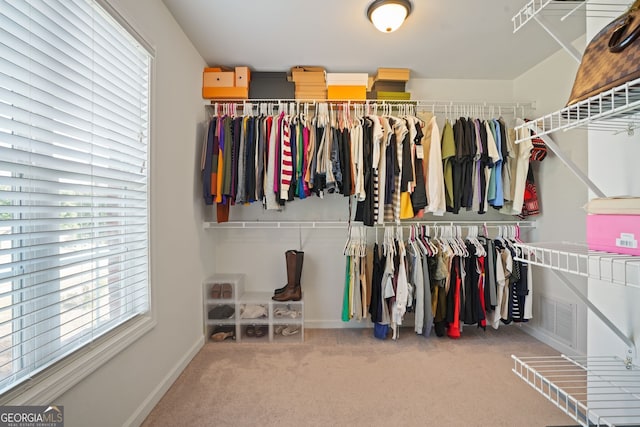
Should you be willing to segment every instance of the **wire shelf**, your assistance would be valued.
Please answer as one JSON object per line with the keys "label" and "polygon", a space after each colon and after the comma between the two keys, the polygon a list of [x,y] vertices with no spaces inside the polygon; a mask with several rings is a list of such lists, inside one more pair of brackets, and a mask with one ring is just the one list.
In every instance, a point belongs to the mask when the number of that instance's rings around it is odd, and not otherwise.
{"label": "wire shelf", "polygon": [[584,0],[557,1],[549,0],[530,0],[512,17],[513,31],[515,33],[523,27],[530,21],[540,16],[559,16],[559,21],[564,21],[568,18],[573,16],[583,19],[586,17],[596,17],[613,19],[619,16],[630,5],[630,1],[608,2],[600,2],[590,1],[588,9]]}
{"label": "wire shelf", "polygon": [[[350,223],[346,220],[290,221],[275,221],[267,220],[241,221],[231,221],[219,223],[215,222],[203,222],[204,229],[294,229],[307,228],[330,229],[347,229]],[[469,227],[473,226],[500,229],[506,226],[516,226],[522,229],[536,228],[536,221],[502,221],[498,220],[494,221],[440,221],[404,220],[399,223],[395,223],[375,224],[375,228],[399,226],[400,227],[415,225],[439,226],[444,227],[454,226]],[[352,226],[365,226],[359,222],[350,222]]]}
{"label": "wire shelf", "polygon": [[527,24],[531,20],[540,13],[552,3],[552,0],[531,0],[520,9],[517,14],[513,16],[512,21],[514,26],[513,31],[515,33]]}
{"label": "wire shelf", "polygon": [[535,102],[489,102],[467,101],[435,100],[390,100],[372,99],[360,100],[346,99],[342,100],[312,99],[275,99],[204,99],[204,106],[211,108],[222,106],[228,106],[233,110],[245,108],[250,105],[254,107],[266,104],[278,109],[287,108],[314,107],[319,104],[326,104],[336,107],[352,107],[356,106],[375,107],[382,107],[386,106],[394,108],[405,106],[412,106],[418,111],[427,111],[439,114],[452,115],[494,115],[499,116],[503,115],[517,117],[525,117],[535,112]]}
{"label": "wire shelf", "polygon": [[640,288],[640,257],[635,256],[588,250],[587,245],[565,242],[557,243],[543,243],[529,244],[519,243],[515,245],[521,249],[515,259],[521,261],[563,272],[624,286]]}
{"label": "wire shelf", "polygon": [[512,355],[514,362],[513,372],[582,426],[607,426],[640,425],[640,368],[625,360],[613,356],[572,358],[567,356],[531,357],[519,357]]}
{"label": "wire shelf", "polygon": [[[564,131],[588,125],[589,130],[602,130],[617,133],[625,132],[632,135],[640,123],[640,79],[636,79],[567,107],[516,127],[516,131],[523,129],[533,130],[538,136],[546,135],[559,131]],[[525,139],[523,138],[516,140],[517,144]]]}
{"label": "wire shelf", "polygon": [[293,221],[231,221],[220,223],[212,222],[204,222],[204,229],[290,229],[312,229],[316,228],[329,229],[348,229],[348,221],[303,221],[299,222]]}

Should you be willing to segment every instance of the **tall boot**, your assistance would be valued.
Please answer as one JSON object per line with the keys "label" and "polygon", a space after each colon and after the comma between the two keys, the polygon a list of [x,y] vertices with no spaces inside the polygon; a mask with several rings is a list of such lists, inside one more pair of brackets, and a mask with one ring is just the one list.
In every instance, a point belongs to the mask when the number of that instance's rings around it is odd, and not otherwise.
{"label": "tall boot", "polygon": [[304,252],[300,251],[287,251],[285,254],[287,269],[287,283],[282,292],[277,293],[271,298],[275,301],[283,302],[286,301],[299,301],[302,297],[301,286],[300,282],[304,255]]}
{"label": "tall boot", "polygon": [[[285,260],[287,264],[287,272],[289,271],[288,262],[288,258],[291,253],[295,254],[298,251],[294,250],[287,250],[285,253]],[[284,291],[287,287],[287,285],[283,286],[274,290],[274,295],[276,295]],[[289,278],[288,281],[289,283]]]}

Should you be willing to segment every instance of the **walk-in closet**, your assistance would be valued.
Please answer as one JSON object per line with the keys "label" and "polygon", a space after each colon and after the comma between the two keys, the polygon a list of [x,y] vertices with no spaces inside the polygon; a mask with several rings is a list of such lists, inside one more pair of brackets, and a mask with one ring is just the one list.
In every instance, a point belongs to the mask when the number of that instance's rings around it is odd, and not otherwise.
{"label": "walk-in closet", "polygon": [[58,426],[573,426],[640,426],[640,248],[640,185],[635,177],[639,158],[640,92],[640,0],[252,0],[223,2],[206,0],[0,0],[0,153],[0,426],[38,415]]}

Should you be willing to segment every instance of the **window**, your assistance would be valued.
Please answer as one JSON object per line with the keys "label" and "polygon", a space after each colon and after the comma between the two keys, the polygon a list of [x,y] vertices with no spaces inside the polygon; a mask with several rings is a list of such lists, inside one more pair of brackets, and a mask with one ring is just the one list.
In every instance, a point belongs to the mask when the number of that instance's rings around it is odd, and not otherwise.
{"label": "window", "polygon": [[132,319],[148,313],[150,308],[148,269],[148,159],[150,73],[152,56],[149,51],[93,0],[0,0],[0,393],[4,393]]}

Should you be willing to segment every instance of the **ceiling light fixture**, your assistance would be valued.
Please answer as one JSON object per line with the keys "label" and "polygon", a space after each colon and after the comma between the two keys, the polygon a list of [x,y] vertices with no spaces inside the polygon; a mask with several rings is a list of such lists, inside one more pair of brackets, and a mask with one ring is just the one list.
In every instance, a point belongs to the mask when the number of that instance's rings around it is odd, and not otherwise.
{"label": "ceiling light fixture", "polygon": [[411,2],[408,0],[376,0],[368,6],[367,14],[368,18],[378,30],[385,33],[389,33],[398,29],[409,15],[412,9]]}

